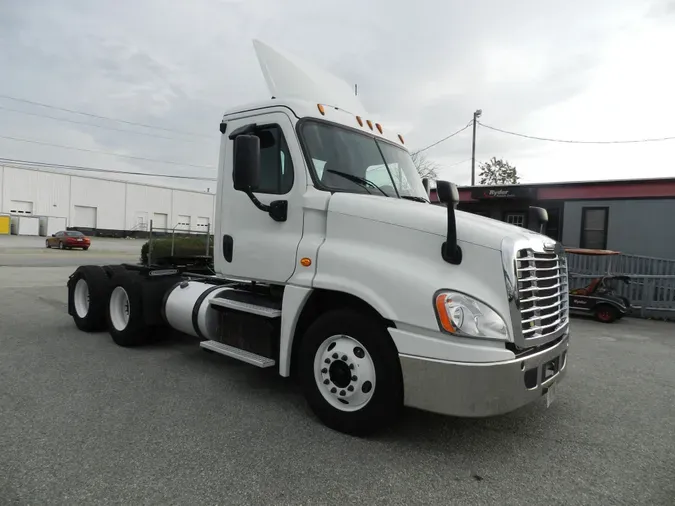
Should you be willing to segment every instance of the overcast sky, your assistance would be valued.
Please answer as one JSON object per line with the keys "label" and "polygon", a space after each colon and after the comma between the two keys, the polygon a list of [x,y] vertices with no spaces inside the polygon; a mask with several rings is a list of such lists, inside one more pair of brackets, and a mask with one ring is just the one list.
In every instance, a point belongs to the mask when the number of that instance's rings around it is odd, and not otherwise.
{"label": "overcast sky", "polygon": [[[484,124],[531,135],[564,139],[607,140],[675,136],[675,72],[671,61],[675,40],[675,0],[569,0],[562,2],[483,0],[414,1],[386,0],[323,2],[312,0],[194,0],[188,1],[126,0],[103,2],[88,0],[0,0],[0,94],[192,134],[145,129],[0,98],[0,136],[163,160],[204,167],[187,167],[44,146],[0,138],[0,157],[120,170],[213,177],[218,155],[218,125],[223,111],[239,104],[269,98],[250,39],[255,38],[317,64],[359,87],[360,98],[374,119],[403,133],[410,148],[421,148],[468,124],[475,109],[482,108]],[[675,176],[675,141],[624,145],[572,145],[521,139],[478,127],[477,162],[497,156],[515,165],[525,182]],[[440,177],[465,185],[470,179],[471,128],[424,153],[444,167]],[[44,115],[115,128],[120,131],[56,121]],[[186,181],[145,178],[155,183],[181,187]],[[192,182],[193,188],[215,190],[214,182]]]}

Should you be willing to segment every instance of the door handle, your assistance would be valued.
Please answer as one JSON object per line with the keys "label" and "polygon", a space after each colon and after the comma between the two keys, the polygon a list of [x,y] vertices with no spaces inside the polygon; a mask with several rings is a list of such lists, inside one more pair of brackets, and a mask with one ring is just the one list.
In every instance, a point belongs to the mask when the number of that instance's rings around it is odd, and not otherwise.
{"label": "door handle", "polygon": [[232,262],[233,254],[233,236],[225,234],[227,235],[223,235],[222,241],[222,245],[223,255],[226,261],[230,263]]}

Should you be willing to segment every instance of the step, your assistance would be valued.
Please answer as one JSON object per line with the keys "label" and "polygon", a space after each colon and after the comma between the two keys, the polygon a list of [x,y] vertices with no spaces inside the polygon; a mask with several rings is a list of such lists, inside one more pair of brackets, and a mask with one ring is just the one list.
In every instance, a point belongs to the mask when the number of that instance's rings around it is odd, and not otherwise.
{"label": "step", "polygon": [[250,352],[221,343],[217,341],[210,340],[200,342],[200,347],[250,364],[262,368],[267,368],[275,365],[275,360]]}
{"label": "step", "polygon": [[217,297],[210,300],[210,305],[257,315],[260,316],[270,318],[277,318],[281,316],[281,310],[262,306],[255,304]]}

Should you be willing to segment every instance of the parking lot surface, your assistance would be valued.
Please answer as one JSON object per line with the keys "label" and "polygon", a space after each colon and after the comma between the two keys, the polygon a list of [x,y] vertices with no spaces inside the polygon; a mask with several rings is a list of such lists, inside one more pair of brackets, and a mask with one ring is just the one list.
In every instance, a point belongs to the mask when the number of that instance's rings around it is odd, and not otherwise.
{"label": "parking lot surface", "polygon": [[0,236],[0,266],[21,266],[52,267],[95,264],[99,265],[119,263],[135,263],[139,261],[141,248],[146,240],[138,239],[116,239],[95,237],[91,237],[92,245],[88,251],[47,249],[45,245],[46,237],[6,236]]}
{"label": "parking lot surface", "polygon": [[675,505],[675,324],[629,319],[609,325],[574,318],[568,373],[549,409],[543,400],[506,416],[479,420],[455,419],[407,409],[402,422],[374,438],[357,439],[326,429],[308,410],[297,386],[274,373],[201,351],[196,342],[178,335],[161,344],[129,350],[114,345],[107,333],[87,334],[77,331],[66,311],[66,279],[73,267],[1,267],[0,278],[0,504],[90,505],[95,504],[286,504],[290,505],[357,504],[403,505],[422,504]]}

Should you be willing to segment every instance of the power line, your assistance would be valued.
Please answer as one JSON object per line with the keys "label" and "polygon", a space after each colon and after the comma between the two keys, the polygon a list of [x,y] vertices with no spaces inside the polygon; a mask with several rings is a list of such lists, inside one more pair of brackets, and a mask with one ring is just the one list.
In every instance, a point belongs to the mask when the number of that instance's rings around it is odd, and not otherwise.
{"label": "power line", "polygon": [[52,116],[14,109],[0,106],[0,110],[3,110],[21,114],[43,118],[46,118],[58,121],[104,129],[121,132],[129,134],[140,135],[181,142],[196,142],[193,140],[182,139],[175,137],[169,137],[146,132],[143,132],[135,130],[126,130],[105,125],[101,125]]}
{"label": "power line", "polygon": [[56,169],[63,170],[81,171],[114,174],[156,177],[205,181],[216,181],[216,178],[212,178],[188,176],[142,172],[123,171],[81,166],[67,165],[58,164],[46,162],[34,161],[6,158],[0,158],[0,163],[13,164],[28,167]]}
{"label": "power line", "polygon": [[152,129],[165,131],[182,134],[207,138],[211,138],[212,136],[162,127],[160,127],[136,122],[99,115],[82,111],[55,106],[35,101],[13,97],[8,95],[0,94],[0,98],[2,98],[14,101],[62,111],[110,121]]}
{"label": "power line", "polygon": [[466,126],[441,139],[423,148],[416,151],[415,154],[429,149],[451,138],[465,130],[471,126],[472,122],[469,122]]}
{"label": "power line", "polygon": [[450,168],[467,162],[471,161],[471,158],[470,158],[463,160],[447,166],[444,168]]}
{"label": "power line", "polygon": [[47,146],[84,152],[101,154],[123,158],[137,160],[154,162],[180,166],[188,167],[214,169],[212,166],[198,165],[194,164],[177,162],[165,160],[141,157],[137,156],[120,154],[111,152],[81,148],[49,143],[33,140],[0,135],[0,138],[15,141]]}
{"label": "power line", "polygon": [[508,131],[477,122],[483,127],[506,134],[530,139],[562,143],[585,144],[620,144],[637,143],[654,142],[670,140],[674,140],[675,136],[668,137],[652,138],[633,140],[596,141],[572,140],[567,140],[547,138],[534,136]]}

